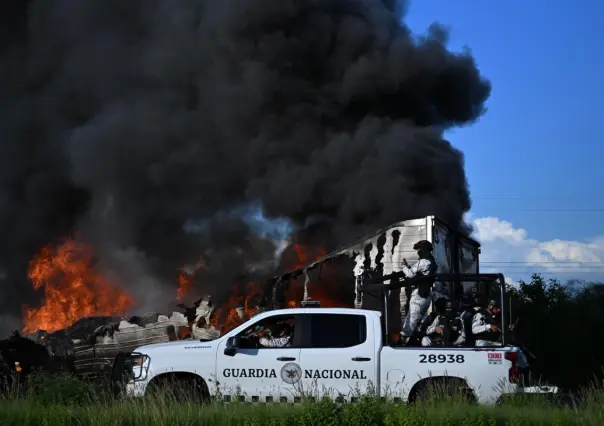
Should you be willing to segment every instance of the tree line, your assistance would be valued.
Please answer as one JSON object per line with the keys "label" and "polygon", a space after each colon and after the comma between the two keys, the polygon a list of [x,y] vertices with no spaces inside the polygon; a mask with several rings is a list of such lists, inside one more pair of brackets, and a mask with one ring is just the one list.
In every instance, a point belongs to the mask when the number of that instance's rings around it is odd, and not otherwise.
{"label": "tree line", "polygon": [[556,279],[547,280],[539,274],[534,274],[529,282],[519,281],[518,286],[507,286],[509,304],[505,307],[512,310],[512,320],[516,323],[513,334],[514,340],[523,344],[529,352],[535,356],[531,363],[535,375],[543,377],[551,383],[571,390],[602,380],[604,376],[604,356],[599,344],[604,325],[604,283],[596,282],[587,283],[574,280],[564,283]]}

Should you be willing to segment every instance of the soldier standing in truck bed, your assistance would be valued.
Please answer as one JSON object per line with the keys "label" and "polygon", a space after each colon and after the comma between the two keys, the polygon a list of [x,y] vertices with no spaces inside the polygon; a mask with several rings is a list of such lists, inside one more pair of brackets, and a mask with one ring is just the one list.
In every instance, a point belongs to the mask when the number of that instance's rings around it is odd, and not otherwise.
{"label": "soldier standing in truck bed", "polygon": [[[431,290],[435,280],[428,278],[435,275],[437,270],[437,265],[434,257],[432,254],[433,246],[428,240],[421,240],[414,245],[412,249],[417,250],[418,257],[418,261],[410,268],[405,258],[403,264],[402,271],[406,279],[423,278],[415,285],[411,284],[412,290],[406,317],[402,328],[401,337],[402,343],[407,343],[412,335],[415,333],[426,313],[432,301],[432,297]],[[403,309],[404,300],[401,300],[401,309]],[[403,299],[404,294],[401,289],[401,299]]]}

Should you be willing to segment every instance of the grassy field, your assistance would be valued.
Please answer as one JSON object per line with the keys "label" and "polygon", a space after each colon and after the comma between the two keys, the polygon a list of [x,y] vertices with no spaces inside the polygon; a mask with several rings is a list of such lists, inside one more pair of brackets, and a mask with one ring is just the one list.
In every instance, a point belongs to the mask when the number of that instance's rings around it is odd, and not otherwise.
{"label": "grassy field", "polygon": [[55,378],[40,376],[34,379],[26,391],[19,388],[10,389],[0,401],[0,426],[49,425],[145,425],[247,425],[434,425],[604,425],[604,392],[595,388],[588,391],[571,406],[561,407],[542,400],[521,400],[510,401],[498,406],[472,406],[455,397],[430,401],[410,406],[402,404],[382,403],[375,399],[366,398],[355,404],[336,406],[330,402],[305,403],[294,406],[263,406],[234,403],[228,405],[213,403],[203,405],[187,403],[174,403],[168,398],[114,401],[108,394],[69,377]]}

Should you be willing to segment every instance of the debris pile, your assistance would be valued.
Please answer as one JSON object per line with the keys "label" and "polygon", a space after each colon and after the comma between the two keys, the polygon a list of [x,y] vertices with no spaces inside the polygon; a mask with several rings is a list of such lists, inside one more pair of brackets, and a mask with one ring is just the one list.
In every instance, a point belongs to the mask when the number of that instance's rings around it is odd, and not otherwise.
{"label": "debris pile", "polygon": [[169,315],[154,313],[131,317],[127,319],[117,316],[97,316],[82,318],[67,328],[50,333],[42,330],[23,336],[16,333],[8,339],[0,341],[0,373],[14,372],[26,375],[35,367],[53,371],[68,371],[89,379],[102,379],[110,374],[116,354],[131,351],[142,345],[187,339],[213,340],[222,334],[212,323],[213,308],[211,297],[205,297],[194,304],[193,308],[179,305],[185,312],[173,312]]}

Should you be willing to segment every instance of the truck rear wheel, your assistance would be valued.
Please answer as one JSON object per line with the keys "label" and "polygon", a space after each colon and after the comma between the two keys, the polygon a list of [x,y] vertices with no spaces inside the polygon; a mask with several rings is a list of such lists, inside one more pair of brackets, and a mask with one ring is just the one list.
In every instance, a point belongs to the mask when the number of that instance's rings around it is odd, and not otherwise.
{"label": "truck rear wheel", "polygon": [[433,378],[425,379],[417,383],[413,388],[409,396],[408,403],[425,402],[450,398],[458,398],[467,403],[475,403],[476,399],[473,391],[468,386],[465,380],[457,378],[450,378]]}
{"label": "truck rear wheel", "polygon": [[168,402],[176,402],[205,403],[209,398],[209,392],[205,381],[201,378],[193,374],[185,373],[174,373],[159,376],[153,379],[149,384],[145,393],[146,396]]}

